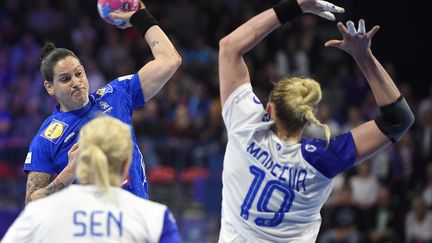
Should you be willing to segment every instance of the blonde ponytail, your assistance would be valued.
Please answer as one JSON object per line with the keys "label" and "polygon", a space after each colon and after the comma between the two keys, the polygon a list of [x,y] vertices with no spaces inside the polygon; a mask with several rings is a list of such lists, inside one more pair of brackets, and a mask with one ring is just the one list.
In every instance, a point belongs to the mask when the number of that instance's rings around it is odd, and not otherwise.
{"label": "blonde ponytail", "polygon": [[328,145],[331,135],[330,128],[325,124],[323,124],[316,118],[314,113],[315,109],[314,107],[318,104],[322,97],[321,89],[319,83],[312,79],[296,77],[285,77],[276,84],[270,97],[270,101],[275,105],[277,117],[281,122],[287,131],[297,132],[304,128],[307,122],[309,122],[314,125],[322,127],[324,129],[327,143]]}
{"label": "blonde ponytail", "polygon": [[77,167],[77,177],[82,184],[94,184],[103,191],[107,191],[111,185],[119,187],[122,182],[124,163],[128,162],[132,155],[132,144],[130,126],[112,117],[104,116],[94,119],[81,128],[79,142],[80,147],[79,152],[79,159]]}
{"label": "blonde ponytail", "polygon": [[78,173],[86,173],[88,179],[90,184],[94,184],[104,191],[108,190],[110,185],[108,161],[106,155],[97,145],[91,144],[86,147],[83,147],[80,152],[80,162],[77,169]]}

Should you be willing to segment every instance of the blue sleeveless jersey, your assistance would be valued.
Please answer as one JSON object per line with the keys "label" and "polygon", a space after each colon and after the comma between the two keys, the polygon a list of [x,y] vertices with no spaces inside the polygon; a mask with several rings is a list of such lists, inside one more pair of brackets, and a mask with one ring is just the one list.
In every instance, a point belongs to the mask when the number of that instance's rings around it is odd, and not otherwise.
{"label": "blue sleeveless jersey", "polygon": [[[80,128],[92,119],[101,114],[106,114],[116,118],[132,126],[132,112],[138,107],[144,105],[145,102],[138,74],[134,74],[117,78],[105,86],[89,96],[89,103],[84,107],[80,109],[68,112],[61,112],[58,105],[52,115],[45,120],[40,129],[32,141],[30,147],[24,166],[24,171],[28,172],[32,171],[41,172],[57,175],[64,169],[68,162],[68,152],[72,146],[77,142]],[[136,141],[136,137],[131,128],[133,144],[133,158],[127,179],[124,183],[123,188],[142,198],[148,198],[147,189],[148,186],[145,175],[145,168],[143,158]]]}

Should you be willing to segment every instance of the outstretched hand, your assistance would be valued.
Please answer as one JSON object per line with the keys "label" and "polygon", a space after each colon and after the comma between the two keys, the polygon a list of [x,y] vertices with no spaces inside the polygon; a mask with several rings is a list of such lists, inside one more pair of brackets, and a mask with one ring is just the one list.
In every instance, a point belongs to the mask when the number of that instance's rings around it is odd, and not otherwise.
{"label": "outstretched hand", "polygon": [[[125,24],[118,26],[119,28],[124,29],[131,27],[130,20],[131,16],[137,11],[131,11],[127,12],[112,12],[109,14],[111,18],[118,19],[125,21]],[[139,9],[145,8],[145,6],[143,2],[141,1],[139,4]]]}
{"label": "outstretched hand", "polygon": [[348,20],[346,28],[340,21],[337,26],[343,38],[342,40],[330,40],[323,44],[327,47],[331,46],[336,47],[346,52],[355,58],[358,58],[367,54],[370,50],[371,40],[376,33],[380,27],[377,25],[367,32],[366,33],[365,22],[363,19],[359,19],[358,30],[356,30],[353,22]]}
{"label": "outstretched hand", "polygon": [[297,0],[300,7],[304,13],[309,13],[314,14],[326,19],[333,21],[335,20],[335,17],[333,13],[343,13],[345,12],[344,8],[335,5],[329,2],[321,0]]}

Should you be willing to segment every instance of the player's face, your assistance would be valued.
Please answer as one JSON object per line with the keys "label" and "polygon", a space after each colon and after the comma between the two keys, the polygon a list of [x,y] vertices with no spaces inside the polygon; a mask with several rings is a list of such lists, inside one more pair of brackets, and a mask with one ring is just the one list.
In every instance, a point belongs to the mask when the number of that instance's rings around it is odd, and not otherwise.
{"label": "player's face", "polygon": [[87,77],[84,69],[80,62],[76,58],[69,56],[57,62],[53,69],[54,73],[53,78],[53,82],[45,81],[45,87],[50,95],[54,95],[60,104],[61,106],[61,110],[65,112],[82,108],[88,103],[88,93],[89,87]]}

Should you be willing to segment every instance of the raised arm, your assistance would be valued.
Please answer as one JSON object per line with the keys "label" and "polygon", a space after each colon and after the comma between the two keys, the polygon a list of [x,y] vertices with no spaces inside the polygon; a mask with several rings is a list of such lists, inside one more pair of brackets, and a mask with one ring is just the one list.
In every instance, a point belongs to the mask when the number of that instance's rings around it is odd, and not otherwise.
{"label": "raised arm", "polygon": [[373,54],[370,47],[372,38],[379,29],[379,26],[375,26],[368,32],[365,31],[365,25],[364,20],[360,20],[358,30],[356,30],[352,21],[347,21],[347,28],[341,23],[336,24],[343,37],[343,40],[331,40],[325,43],[325,46],[333,46],[343,50],[353,57],[366,79],[373,93],[378,106],[380,107],[381,115],[374,120],[365,123],[355,128],[351,131],[356,145],[357,153],[357,161],[360,162],[391,142],[396,142],[400,140],[414,122],[414,117],[408,105],[391,78]]}
{"label": "raised arm", "polygon": [[239,86],[250,81],[248,70],[243,58],[244,54],[260,42],[264,38],[275,29],[282,24],[293,19],[302,13],[310,13],[315,14],[333,21],[335,18],[332,12],[343,13],[344,9],[336,6],[328,2],[319,0],[282,0],[278,5],[259,14],[242,25],[220,41],[219,60],[219,69],[220,91],[222,106],[231,93]]}
{"label": "raised arm", "polygon": [[111,13],[111,17],[125,20],[137,28],[141,35],[143,35],[151,49],[154,59],[143,66],[138,73],[145,100],[146,102],[159,92],[159,91],[178,69],[181,64],[181,58],[171,42],[166,35],[158,25],[154,17],[150,15],[143,3],[142,8],[136,12],[120,13]]}

